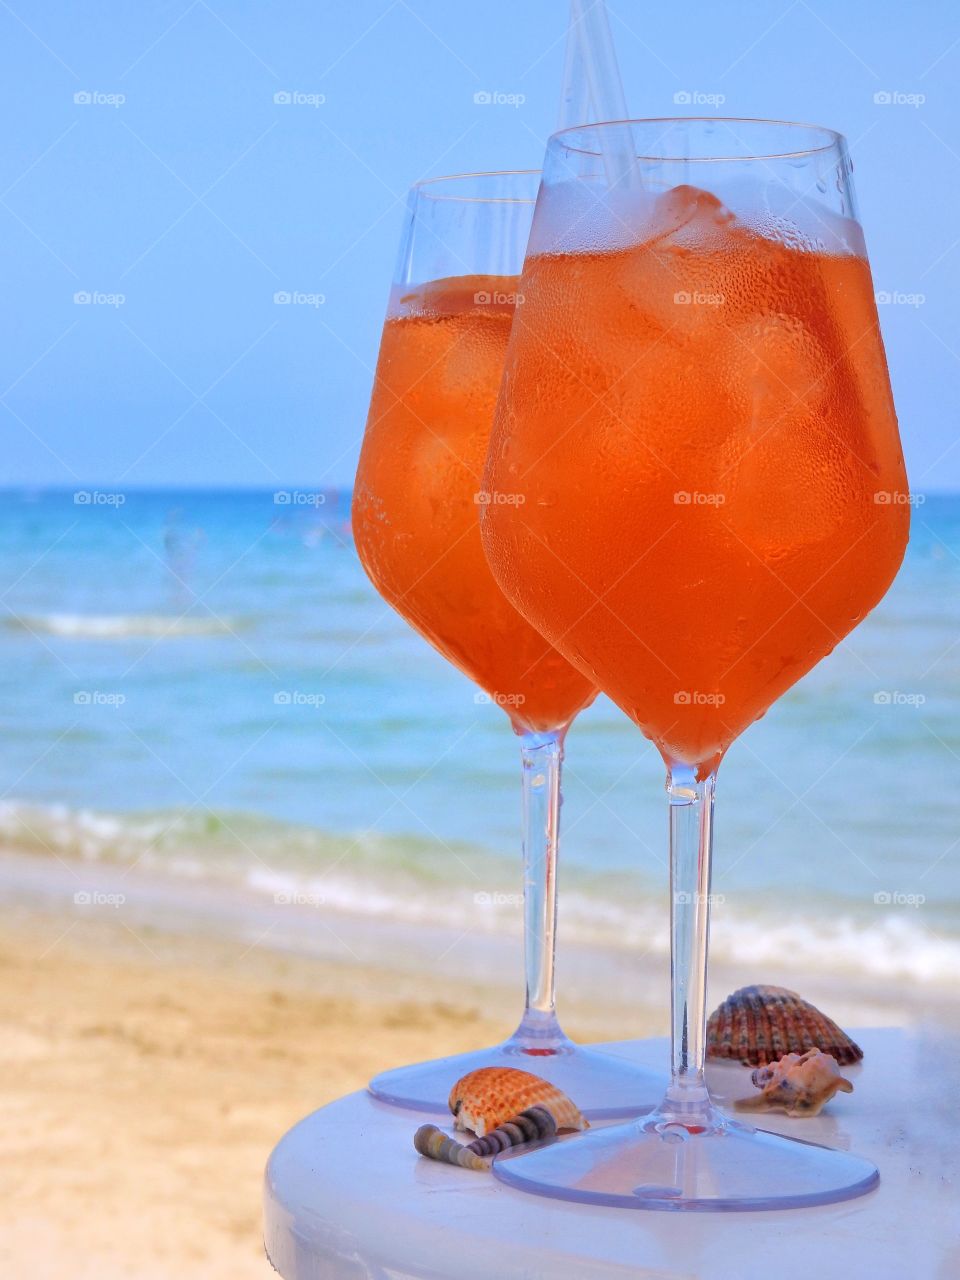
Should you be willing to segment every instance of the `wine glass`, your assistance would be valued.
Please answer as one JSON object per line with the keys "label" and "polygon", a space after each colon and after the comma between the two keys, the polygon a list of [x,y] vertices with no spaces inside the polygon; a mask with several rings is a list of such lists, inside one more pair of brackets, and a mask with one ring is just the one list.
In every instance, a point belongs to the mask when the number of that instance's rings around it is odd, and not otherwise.
{"label": "wine glass", "polygon": [[479,511],[512,496],[483,490],[481,481],[508,335],[518,300],[517,286],[539,181],[538,171],[455,176],[419,183],[411,191],[397,271],[384,329],[353,499],[353,531],[361,562],[380,594],[445,657],[478,684],[505,713],[521,742],[526,1003],[521,1023],[511,1038],[493,1048],[388,1071],[371,1080],[370,1091],[389,1103],[446,1113],[450,1089],[461,1075],[480,1066],[514,1066],[545,1077],[569,1094],[588,1116],[628,1117],[654,1105],[665,1080],[601,1051],[576,1045],[562,1032],[556,1016],[554,970],[561,763],[565,733],[576,714],[596,697],[596,686],[563,658],[507,602],[488,569],[480,541]]}
{"label": "wine glass", "polygon": [[828,129],[776,122],[690,119],[618,122],[563,131],[550,140],[489,452],[485,487],[519,493],[524,502],[483,510],[483,542],[495,577],[512,603],[566,658],[611,697],[658,747],[666,764],[671,859],[672,1081],[659,1107],[645,1118],[497,1161],[495,1174],[509,1184],[560,1198],[648,1209],[763,1209],[831,1202],[874,1187],[878,1171],[863,1158],[760,1131],[726,1117],[712,1105],[704,1080],[705,1004],[714,787],[718,766],[731,742],[856,626],[886,592],[900,565],[909,530],[907,483],[845,140]]}

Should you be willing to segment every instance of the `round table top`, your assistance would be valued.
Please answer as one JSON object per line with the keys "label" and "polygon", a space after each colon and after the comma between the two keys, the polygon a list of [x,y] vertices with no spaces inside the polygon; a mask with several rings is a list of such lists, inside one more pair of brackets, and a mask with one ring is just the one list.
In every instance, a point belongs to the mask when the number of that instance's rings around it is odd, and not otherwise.
{"label": "round table top", "polygon": [[[559,1280],[621,1279],[670,1280],[808,1280],[811,1276],[933,1279],[960,1276],[960,1105],[960,1044],[931,1032],[877,1029],[853,1033],[865,1052],[864,1063],[843,1070],[856,1086],[853,1095],[838,1095],[820,1117],[797,1120],[774,1114],[762,1116],[763,1128],[865,1155],[880,1168],[880,1188],[857,1199],[826,1207],[743,1213],[675,1213],[588,1206],[538,1197],[512,1189],[490,1176],[422,1159],[412,1150],[413,1133],[426,1116],[385,1106],[361,1091],[343,1098],[303,1119],[278,1143],[267,1165],[264,1196],[265,1242],[268,1257],[284,1280]],[[719,1104],[750,1093],[748,1068],[714,1063],[707,1069],[710,1087]],[[604,1046],[610,1051],[653,1068],[667,1062],[667,1041],[660,1039]]]}

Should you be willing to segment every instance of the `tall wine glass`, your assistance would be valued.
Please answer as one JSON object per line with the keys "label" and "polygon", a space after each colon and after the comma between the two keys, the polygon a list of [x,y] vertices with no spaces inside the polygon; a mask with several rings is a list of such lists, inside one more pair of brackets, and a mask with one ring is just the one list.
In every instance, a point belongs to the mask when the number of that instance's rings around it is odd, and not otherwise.
{"label": "tall wine glass", "polygon": [[829,130],[777,122],[696,119],[621,122],[564,131],[550,140],[496,418],[484,486],[522,494],[523,504],[484,510],[483,542],[495,576],[511,602],[565,657],[610,696],[658,747],[667,767],[671,862],[672,1082],[659,1108],[648,1117],[498,1162],[497,1176],[517,1186],[568,1199],[654,1209],[760,1209],[829,1202],[859,1194],[876,1184],[877,1171],[867,1160],[755,1130],[723,1116],[712,1104],[704,1080],[705,1006],[714,786],[718,766],[731,742],[845,636],[885,594],[900,565],[908,534],[907,484],[845,140]]}
{"label": "tall wine glass", "polygon": [[371,1092],[392,1103],[445,1113],[451,1087],[462,1074],[479,1066],[510,1065],[544,1076],[570,1094],[590,1116],[631,1116],[653,1105],[664,1082],[606,1053],[576,1045],[562,1032],[556,1016],[554,970],[561,761],[565,734],[576,714],[596,697],[596,686],[562,657],[509,604],[490,574],[481,545],[478,514],[486,502],[512,501],[510,494],[484,493],[481,482],[505,349],[517,301],[517,286],[539,181],[537,171],[458,176],[421,183],[412,188],[396,277],[384,329],[353,501],[353,531],[362,565],[383,597],[447,659],[475,681],[509,717],[521,750],[526,1005],[517,1032],[495,1048],[388,1071],[370,1082]]}

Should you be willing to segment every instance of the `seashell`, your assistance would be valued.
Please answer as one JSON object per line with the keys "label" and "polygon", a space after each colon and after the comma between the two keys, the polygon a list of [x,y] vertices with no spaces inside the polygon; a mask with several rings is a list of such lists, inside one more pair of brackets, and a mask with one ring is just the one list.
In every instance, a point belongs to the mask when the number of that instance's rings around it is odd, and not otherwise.
{"label": "seashell", "polygon": [[543,1106],[534,1106],[467,1144],[461,1144],[434,1125],[421,1125],[414,1137],[414,1146],[420,1154],[429,1158],[478,1171],[488,1170],[493,1156],[499,1152],[525,1143],[554,1137],[558,1130],[552,1113]]}
{"label": "seashell", "polygon": [[532,1108],[542,1108],[550,1114],[557,1129],[587,1129],[588,1123],[573,1102],[556,1087],[537,1075],[514,1068],[488,1067],[472,1071],[457,1082],[450,1093],[449,1103],[456,1129],[473,1131],[480,1138]]}
{"label": "seashell", "polygon": [[838,1025],[795,992],[776,986],[756,985],[742,988],[730,995],[709,1018],[707,1026],[707,1057],[713,1059],[732,1059],[745,1065],[760,1066],[775,1062],[788,1053],[801,1054],[814,1047],[830,1055],[840,1064],[846,1065],[862,1060],[863,1051]]}
{"label": "seashell", "polygon": [[839,1065],[834,1058],[818,1049],[809,1049],[805,1054],[789,1053],[776,1063],[753,1070],[751,1077],[754,1085],[762,1091],[760,1095],[737,1101],[736,1105],[740,1110],[761,1111],[783,1110],[790,1117],[816,1116],[837,1091],[853,1092],[853,1084],[840,1075]]}

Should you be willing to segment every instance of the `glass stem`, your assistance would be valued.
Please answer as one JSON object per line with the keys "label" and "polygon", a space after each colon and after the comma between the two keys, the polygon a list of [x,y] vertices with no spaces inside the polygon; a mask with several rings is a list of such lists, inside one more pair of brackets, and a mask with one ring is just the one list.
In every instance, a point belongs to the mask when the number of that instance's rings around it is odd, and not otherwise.
{"label": "glass stem", "polygon": [[685,1124],[709,1123],[710,1104],[704,1076],[706,1028],[706,985],[710,908],[711,862],[715,774],[699,781],[694,767],[675,763],[671,768],[667,780],[670,820],[671,965],[672,1008],[671,1013],[672,1080],[662,1110]]}
{"label": "glass stem", "polygon": [[526,992],[524,1016],[517,1034],[530,1050],[548,1052],[566,1041],[557,1022],[555,1007],[555,961],[557,906],[557,870],[564,729],[541,733],[528,731],[521,734],[523,887],[524,893],[524,957]]}

